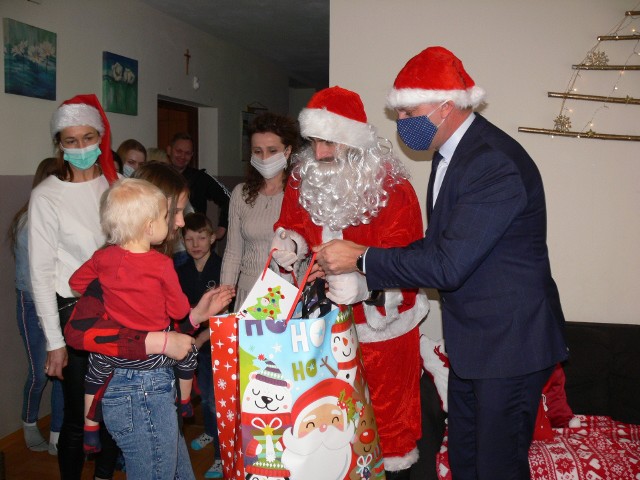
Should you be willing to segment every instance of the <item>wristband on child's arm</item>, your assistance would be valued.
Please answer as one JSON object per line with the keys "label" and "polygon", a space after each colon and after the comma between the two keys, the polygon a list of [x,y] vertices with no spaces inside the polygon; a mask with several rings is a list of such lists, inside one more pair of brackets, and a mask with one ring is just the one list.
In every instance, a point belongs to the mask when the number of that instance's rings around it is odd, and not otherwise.
{"label": "wristband on child's arm", "polygon": [[198,323],[194,323],[193,321],[191,311],[189,314],[189,321],[192,326],[196,329],[199,328],[199,324]]}

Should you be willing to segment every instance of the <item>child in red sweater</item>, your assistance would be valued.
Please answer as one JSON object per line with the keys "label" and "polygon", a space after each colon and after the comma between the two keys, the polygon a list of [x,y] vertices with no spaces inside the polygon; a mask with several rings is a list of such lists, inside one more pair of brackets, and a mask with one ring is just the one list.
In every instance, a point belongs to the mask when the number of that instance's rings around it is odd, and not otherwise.
{"label": "child in red sweater", "polygon": [[[190,312],[189,300],[182,290],[171,258],[156,251],[151,246],[161,244],[167,236],[168,230],[167,214],[168,208],[167,199],[160,189],[145,180],[123,179],[114,184],[102,197],[100,207],[101,226],[107,235],[108,246],[99,250],[72,275],[69,282],[72,289],[83,295],[91,282],[98,278],[103,290],[104,306],[108,316],[124,327],[144,331],[169,331],[171,319],[184,319]],[[144,360],[128,360],[117,357],[91,353],[85,383],[85,418],[84,447],[86,454],[100,451],[98,416],[95,411],[94,396],[100,398],[115,368],[151,369],[171,365],[176,365],[181,397],[181,415],[193,416],[190,397],[197,352],[195,346],[193,352],[179,362],[162,355],[153,355]]]}

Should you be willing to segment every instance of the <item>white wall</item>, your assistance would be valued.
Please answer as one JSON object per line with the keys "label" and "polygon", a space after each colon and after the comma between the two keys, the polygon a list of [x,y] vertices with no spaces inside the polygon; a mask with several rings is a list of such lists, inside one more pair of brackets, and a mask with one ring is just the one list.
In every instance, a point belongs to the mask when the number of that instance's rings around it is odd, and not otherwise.
{"label": "white wall", "polygon": [[[123,140],[134,137],[147,146],[156,146],[156,103],[158,94],[201,106],[218,108],[218,151],[200,151],[200,164],[214,174],[244,176],[244,167],[240,160],[241,111],[251,102],[258,101],[279,113],[288,113],[288,75],[278,67],[246,51],[221,41],[158,12],[135,0],[77,0],[28,2],[24,0],[3,0],[0,4],[0,17],[6,17],[57,33],[57,100],[50,101],[9,94],[0,94],[0,142],[4,147],[4,154],[0,158],[0,175],[32,174],[39,161],[53,152],[48,132],[51,114],[61,102],[79,93],[96,93],[101,99],[102,85],[101,81],[102,52],[107,51],[138,60],[139,77],[137,117],[107,112],[112,128],[113,149]],[[184,53],[188,48],[191,55],[188,75],[186,75]],[[194,91],[192,80],[194,75],[198,76],[200,88]],[[0,91],[4,92],[4,74],[0,79]]]}
{"label": "white wall", "polygon": [[[625,10],[638,10],[638,0],[482,0],[460,0],[447,2],[431,0],[331,0],[330,84],[355,90],[362,96],[370,121],[378,127],[380,134],[399,144],[393,116],[384,110],[384,99],[398,72],[409,59],[428,46],[442,45],[457,54],[474,80],[488,92],[488,105],[482,113],[521,143],[536,161],[544,179],[548,209],[548,241],[554,277],[558,284],[567,320],[618,323],[640,323],[640,212],[640,143],[631,142],[560,138],[517,132],[519,126],[553,128],[553,119],[559,114],[561,101],[547,97],[547,91],[564,91],[573,73],[570,65],[579,63],[596,43],[598,35],[605,35],[623,19]],[[602,110],[595,119],[594,132],[640,134],[640,106],[621,105]],[[413,176],[412,180],[424,207],[431,154],[417,154],[400,147],[398,151]],[[591,72],[582,72],[577,84],[581,93],[608,95],[617,77],[617,72]],[[637,42],[601,42],[612,63],[624,63]],[[640,99],[640,71],[627,71],[619,85],[621,94]],[[592,102],[572,102],[583,115],[574,117],[574,126],[581,128],[600,105]],[[629,63],[640,64],[640,57],[634,56]],[[636,29],[640,30],[640,19],[635,20]]]}

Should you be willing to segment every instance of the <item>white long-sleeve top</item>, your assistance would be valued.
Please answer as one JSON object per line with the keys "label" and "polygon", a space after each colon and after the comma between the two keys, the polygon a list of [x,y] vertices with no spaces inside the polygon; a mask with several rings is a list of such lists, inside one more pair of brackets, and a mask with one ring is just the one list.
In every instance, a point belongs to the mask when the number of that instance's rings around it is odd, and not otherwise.
{"label": "white long-sleeve top", "polygon": [[31,193],[28,218],[29,238],[29,260],[34,299],[37,312],[46,337],[48,351],[64,347],[65,343],[61,328],[56,298],[56,293],[63,297],[74,297],[68,282],[70,277],[105,241],[105,236],[101,230],[99,216],[99,206],[101,195],[108,187],[108,183],[104,176],[85,182],[76,183],[60,181],[56,176],[50,176],[37,186]]}

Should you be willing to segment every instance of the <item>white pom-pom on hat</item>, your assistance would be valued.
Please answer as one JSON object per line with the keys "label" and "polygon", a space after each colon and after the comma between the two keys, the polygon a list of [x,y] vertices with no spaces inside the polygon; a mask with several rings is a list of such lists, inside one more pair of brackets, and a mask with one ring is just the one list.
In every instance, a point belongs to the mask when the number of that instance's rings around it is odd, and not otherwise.
{"label": "white pom-pom on hat", "polygon": [[301,134],[304,138],[317,138],[358,148],[371,148],[377,145],[377,135],[375,127],[367,123],[367,117],[360,96],[356,93],[338,86],[334,86],[320,91],[313,95],[306,107],[299,115]]}
{"label": "white pom-pom on hat", "polygon": [[95,128],[103,136],[105,128],[101,118],[100,112],[93,106],[83,103],[63,103],[53,114],[50,125],[52,137],[64,129],[69,127],[80,126],[89,126]]}

